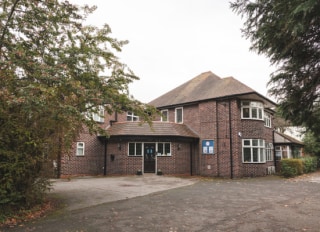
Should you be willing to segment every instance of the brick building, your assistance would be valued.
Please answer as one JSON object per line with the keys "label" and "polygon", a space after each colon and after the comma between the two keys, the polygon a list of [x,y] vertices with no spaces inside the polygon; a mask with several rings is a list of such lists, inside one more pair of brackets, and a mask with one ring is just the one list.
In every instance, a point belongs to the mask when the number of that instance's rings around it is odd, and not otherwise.
{"label": "brick building", "polygon": [[144,173],[156,173],[160,171],[164,174],[179,175],[196,175],[235,178],[257,176],[264,176],[274,170],[275,163],[273,146],[274,138],[272,119],[275,107],[275,103],[255,91],[232,77],[221,78],[210,72],[205,72],[154,100],[149,103],[161,110],[162,114],[151,126],[139,123],[139,117],[130,112],[122,114],[105,115],[105,118],[96,118],[102,127],[106,129],[110,136],[109,138],[91,135],[87,132],[82,133],[74,145],[72,154],[63,156],[61,162],[61,175],[135,174],[139,172]]}

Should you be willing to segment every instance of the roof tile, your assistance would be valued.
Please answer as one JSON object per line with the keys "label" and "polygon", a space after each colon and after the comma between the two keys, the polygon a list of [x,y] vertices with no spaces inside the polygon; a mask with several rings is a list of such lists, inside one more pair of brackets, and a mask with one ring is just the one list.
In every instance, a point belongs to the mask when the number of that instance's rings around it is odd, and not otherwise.
{"label": "roof tile", "polygon": [[133,136],[178,136],[183,137],[198,138],[199,136],[185,124],[180,124],[168,122],[153,122],[150,128],[149,123],[133,122],[117,122],[111,126],[106,129],[108,134],[111,136],[118,136],[120,135]]}

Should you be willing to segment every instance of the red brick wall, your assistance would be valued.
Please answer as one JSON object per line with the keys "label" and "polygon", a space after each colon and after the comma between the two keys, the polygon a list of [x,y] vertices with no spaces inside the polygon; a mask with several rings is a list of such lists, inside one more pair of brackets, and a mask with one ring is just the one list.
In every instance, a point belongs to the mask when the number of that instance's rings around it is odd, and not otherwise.
{"label": "red brick wall", "polygon": [[[126,175],[131,174],[135,174],[139,170],[143,170],[143,156],[128,156],[128,142],[124,140],[121,144],[121,150],[118,149],[118,142],[109,142],[107,146],[107,174],[124,174]],[[190,174],[190,148],[189,143],[183,143],[175,142],[177,143],[171,142],[171,156],[158,156],[156,159],[156,169],[160,169],[165,174],[176,174],[183,175]],[[111,159],[111,154],[115,157],[113,161]],[[178,150],[178,144],[180,144],[180,150]]]}
{"label": "red brick wall", "polygon": [[[61,159],[61,176],[78,175],[98,175],[103,174],[104,147],[104,144],[98,139],[96,135],[90,135],[86,129],[79,137],[75,142],[69,152],[64,154]],[[84,156],[76,156],[76,142],[85,142],[85,147]]]}
{"label": "red brick wall", "polygon": [[[272,128],[265,128],[263,120],[245,120],[241,119],[241,113],[240,100],[232,99],[233,100],[209,101],[183,107],[183,122],[200,135],[199,144],[192,144],[192,160],[190,160],[190,143],[174,141],[171,144],[172,156],[164,157],[157,157],[157,169],[161,169],[164,174],[191,174],[190,163],[192,163],[193,170],[192,171],[193,175],[216,176],[230,178],[232,174],[234,178],[250,176],[262,176],[267,174],[266,170],[268,166],[273,166],[275,162],[268,162],[264,164],[242,164],[242,139],[246,138],[253,139],[264,139],[268,144],[273,142]],[[62,156],[62,175],[73,175],[77,174],[90,175],[103,174],[104,158],[104,143],[99,141],[96,136],[86,132],[81,135],[77,141],[85,142],[85,157],[76,157],[76,147],[74,145],[70,154]],[[137,170],[143,170],[143,157],[134,157],[128,156],[128,141],[121,141],[121,151],[118,147],[118,143],[109,141],[107,145],[107,174],[136,174]],[[215,155],[203,155],[201,146],[204,139],[213,139],[215,143],[214,149]],[[175,108],[168,109],[170,122],[175,122]],[[115,119],[115,115],[106,116],[105,123],[100,125],[105,128],[109,124],[109,120]],[[126,113],[118,114],[118,121],[126,121]],[[181,144],[181,149],[178,151],[178,144]],[[111,155],[114,155],[114,160],[111,160]]]}

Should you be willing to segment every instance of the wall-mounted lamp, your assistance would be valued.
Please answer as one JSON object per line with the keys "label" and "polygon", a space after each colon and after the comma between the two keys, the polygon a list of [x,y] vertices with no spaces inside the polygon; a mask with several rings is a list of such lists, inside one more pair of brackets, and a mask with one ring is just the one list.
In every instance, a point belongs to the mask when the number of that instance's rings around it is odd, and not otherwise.
{"label": "wall-mounted lamp", "polygon": [[122,144],[118,143],[118,149],[121,150],[121,145]]}
{"label": "wall-mounted lamp", "polygon": [[178,144],[178,150],[182,149],[181,148],[181,144]]}

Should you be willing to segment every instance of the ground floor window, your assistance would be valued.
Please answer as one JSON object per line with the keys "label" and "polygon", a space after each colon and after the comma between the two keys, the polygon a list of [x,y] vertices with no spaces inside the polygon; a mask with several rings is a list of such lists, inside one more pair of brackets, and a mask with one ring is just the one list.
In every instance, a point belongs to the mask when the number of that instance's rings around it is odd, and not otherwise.
{"label": "ground floor window", "polygon": [[276,146],[275,149],[277,159],[279,160],[287,158],[291,158],[291,156],[289,146],[285,145],[281,146]]}
{"label": "ground floor window", "polygon": [[273,144],[271,143],[266,143],[266,147],[265,151],[266,155],[266,161],[273,161],[273,157],[272,153],[273,149]]}
{"label": "ground floor window", "polygon": [[266,161],[265,156],[265,141],[261,139],[244,139],[242,140],[243,154],[243,162],[246,163],[263,163]]}
{"label": "ground floor window", "polygon": [[169,143],[157,143],[157,155],[160,156],[170,156],[171,154],[171,144]]}
{"label": "ground floor window", "polygon": [[76,155],[79,156],[84,156],[85,147],[85,143],[83,142],[77,142],[76,147]]}
{"label": "ground floor window", "polygon": [[[131,156],[140,156],[144,155],[144,153],[145,143],[139,142],[131,142],[129,143],[128,144],[128,155]],[[169,142],[158,142],[154,143],[156,147],[155,153],[159,156],[171,156],[171,143]],[[149,142],[148,144],[150,144]]]}
{"label": "ground floor window", "polygon": [[128,152],[129,150],[129,156],[142,156],[142,143],[129,143],[129,147]]}

